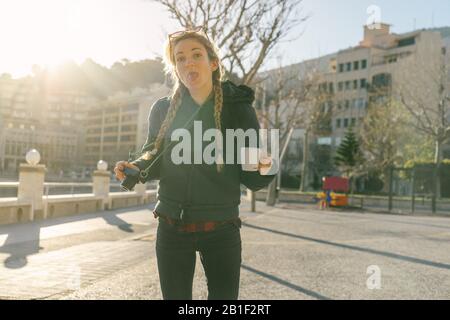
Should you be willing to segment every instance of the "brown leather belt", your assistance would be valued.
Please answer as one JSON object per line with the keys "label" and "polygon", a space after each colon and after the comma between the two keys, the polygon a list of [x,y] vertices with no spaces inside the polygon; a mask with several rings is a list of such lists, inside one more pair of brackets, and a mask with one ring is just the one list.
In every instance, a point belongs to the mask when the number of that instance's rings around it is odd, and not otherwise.
{"label": "brown leather belt", "polygon": [[178,230],[182,232],[209,232],[215,230],[218,226],[223,225],[229,223],[233,223],[240,222],[239,217],[231,220],[221,221],[208,221],[202,222],[184,223],[180,220],[170,218],[159,214],[155,211],[153,211],[154,218],[158,218],[163,221],[172,226],[178,227]]}

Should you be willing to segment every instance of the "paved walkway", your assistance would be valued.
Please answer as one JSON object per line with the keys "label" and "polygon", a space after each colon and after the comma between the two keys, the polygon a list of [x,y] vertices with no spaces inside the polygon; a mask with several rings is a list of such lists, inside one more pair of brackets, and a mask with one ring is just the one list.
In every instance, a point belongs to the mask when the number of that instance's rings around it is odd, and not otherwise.
{"label": "paved walkway", "polygon": [[[243,251],[240,299],[450,299],[450,218],[403,216],[353,212],[319,211],[309,205],[281,204],[274,208],[268,208],[258,202],[258,214],[250,213],[246,202],[241,208],[244,224],[242,229]],[[155,256],[154,241],[156,222],[147,208],[133,208],[93,215],[61,219],[59,224],[30,224],[0,229],[0,262],[0,298],[79,299],[161,299]],[[194,299],[207,299],[207,287],[199,259],[195,271]]]}

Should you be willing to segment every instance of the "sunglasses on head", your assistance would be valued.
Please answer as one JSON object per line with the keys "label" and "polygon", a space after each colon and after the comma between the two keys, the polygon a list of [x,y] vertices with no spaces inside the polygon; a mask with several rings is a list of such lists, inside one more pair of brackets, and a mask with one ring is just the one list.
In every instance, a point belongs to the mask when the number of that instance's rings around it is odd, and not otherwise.
{"label": "sunglasses on head", "polygon": [[209,40],[209,38],[207,34],[206,29],[204,26],[197,26],[190,29],[183,30],[179,31],[169,34],[169,40],[172,40],[179,37],[183,36],[187,34],[191,34],[195,33],[203,35]]}

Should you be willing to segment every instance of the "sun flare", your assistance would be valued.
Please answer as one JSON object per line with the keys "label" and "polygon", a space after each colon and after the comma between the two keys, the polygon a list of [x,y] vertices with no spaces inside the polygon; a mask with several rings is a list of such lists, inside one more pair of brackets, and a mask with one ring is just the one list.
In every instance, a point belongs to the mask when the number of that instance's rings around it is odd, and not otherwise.
{"label": "sun flare", "polygon": [[[127,12],[126,2],[115,0],[42,0],[38,1],[30,0],[0,1],[0,38],[6,46],[2,46],[2,64],[12,71],[19,73],[30,72],[33,64],[52,68],[69,59],[81,64],[86,58],[92,58],[103,63],[111,61],[114,53],[125,52],[123,58],[127,56],[128,45],[120,41],[118,36],[122,36],[124,23],[130,23],[130,21],[117,19],[119,12]],[[134,15],[130,11],[130,16]]]}

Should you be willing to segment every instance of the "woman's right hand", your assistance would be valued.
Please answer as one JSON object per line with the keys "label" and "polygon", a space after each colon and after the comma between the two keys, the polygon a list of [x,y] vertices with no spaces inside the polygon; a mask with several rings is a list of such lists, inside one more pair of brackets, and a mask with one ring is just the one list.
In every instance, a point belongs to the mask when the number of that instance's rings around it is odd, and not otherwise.
{"label": "woman's right hand", "polygon": [[120,161],[116,163],[114,170],[116,177],[116,179],[120,181],[124,180],[126,176],[123,171],[126,168],[124,167],[128,167],[139,171],[140,169],[136,166],[126,161]]}

